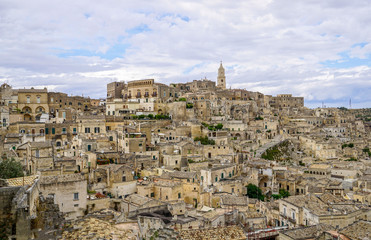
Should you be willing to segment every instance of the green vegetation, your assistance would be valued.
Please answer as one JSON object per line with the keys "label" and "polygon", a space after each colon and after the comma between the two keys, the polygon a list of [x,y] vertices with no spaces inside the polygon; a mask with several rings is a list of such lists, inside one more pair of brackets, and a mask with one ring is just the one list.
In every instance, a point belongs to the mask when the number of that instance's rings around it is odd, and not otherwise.
{"label": "green vegetation", "polygon": [[301,161],[299,161],[299,165],[301,166],[305,166],[305,164]]}
{"label": "green vegetation", "polygon": [[194,141],[200,141],[202,145],[215,145],[215,141],[211,139],[207,139],[209,138],[206,136],[204,137],[198,137],[194,138]]}
{"label": "green vegetation", "polygon": [[254,198],[258,199],[262,201],[264,201],[264,195],[262,194],[262,190],[257,186],[253,184],[249,184],[246,186],[247,190],[247,196],[250,198]]}
{"label": "green vegetation", "polygon": [[369,148],[367,147],[363,149],[363,152],[368,154],[369,157],[371,157],[371,153]]}
{"label": "green vegetation", "polygon": [[195,163],[195,161],[191,159],[188,159],[188,163]]}
{"label": "green vegetation", "polygon": [[275,147],[272,147],[266,150],[267,151],[263,153],[261,157],[264,159],[269,160],[276,160],[280,159],[283,155],[283,154],[278,148],[278,146],[273,146]]}
{"label": "green vegetation", "polygon": [[87,190],[87,194],[96,194],[96,191],[94,190]]}
{"label": "green vegetation", "polygon": [[187,100],[187,99],[183,97],[184,98],[179,98],[178,101],[182,101],[186,102]]}
{"label": "green vegetation", "polygon": [[357,161],[359,160],[353,157],[350,158],[345,160],[346,161]]}
{"label": "green vegetation", "polygon": [[256,119],[254,120],[263,120],[263,117],[259,116],[258,116],[254,118]]}
{"label": "green vegetation", "polygon": [[2,163],[1,161],[0,164],[0,178],[4,179],[15,178],[24,176],[22,165],[21,163],[12,158],[10,159],[3,157]]}
{"label": "green vegetation", "polygon": [[133,119],[137,119],[141,120],[148,119],[152,120],[153,119],[159,120],[170,119],[170,116],[162,114],[158,114],[154,116],[153,114],[143,115],[143,114],[138,116],[133,114],[132,116],[131,114],[131,118]]}
{"label": "green vegetation", "polygon": [[274,199],[278,199],[285,198],[290,196],[290,193],[284,189],[280,189],[279,192],[279,194],[272,194],[272,196]]}
{"label": "green vegetation", "polygon": [[354,147],[354,144],[352,143],[348,143],[350,144],[344,144],[342,145],[342,149],[343,149],[347,147],[352,148]]}
{"label": "green vegetation", "polygon": [[187,103],[186,106],[187,109],[189,109],[193,108],[193,103]]}
{"label": "green vegetation", "polygon": [[202,126],[207,128],[211,131],[217,131],[223,129],[223,124],[219,123],[218,124],[214,126],[215,125],[210,125],[204,122],[200,123],[202,124]]}

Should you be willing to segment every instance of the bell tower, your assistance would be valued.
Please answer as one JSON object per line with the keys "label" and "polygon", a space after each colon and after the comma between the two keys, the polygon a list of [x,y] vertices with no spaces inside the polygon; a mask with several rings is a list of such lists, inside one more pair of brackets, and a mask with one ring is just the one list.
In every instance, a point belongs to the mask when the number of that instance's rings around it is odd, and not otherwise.
{"label": "bell tower", "polygon": [[222,64],[222,61],[218,70],[217,85],[217,87],[222,89],[226,89],[226,83],[225,70]]}

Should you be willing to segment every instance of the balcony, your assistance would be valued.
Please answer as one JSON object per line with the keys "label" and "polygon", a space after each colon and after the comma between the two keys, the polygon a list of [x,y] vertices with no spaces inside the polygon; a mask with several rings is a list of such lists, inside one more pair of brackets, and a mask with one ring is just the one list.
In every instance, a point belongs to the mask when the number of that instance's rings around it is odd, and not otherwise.
{"label": "balcony", "polygon": [[132,98],[132,95],[130,94],[129,93],[128,98]]}
{"label": "balcony", "polygon": [[136,96],[136,98],[141,98],[141,94],[139,92]]}
{"label": "balcony", "polygon": [[153,92],[152,96],[155,97],[157,96],[157,92]]}
{"label": "balcony", "polygon": [[147,91],[144,95],[144,97],[149,97],[149,93]]}

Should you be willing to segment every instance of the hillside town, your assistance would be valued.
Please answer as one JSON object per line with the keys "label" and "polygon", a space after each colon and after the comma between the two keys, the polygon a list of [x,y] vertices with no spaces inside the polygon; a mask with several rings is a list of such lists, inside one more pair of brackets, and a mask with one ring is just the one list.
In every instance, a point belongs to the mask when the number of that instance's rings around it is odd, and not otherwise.
{"label": "hillside town", "polygon": [[95,99],[35,88],[16,89],[4,82],[0,88],[0,153],[0,239],[24,240],[31,239],[195,239],[324,239],[371,239],[371,109],[331,108],[308,108],[304,106],[304,98],[285,93],[274,96],[242,89],[227,88],[228,77],[221,62],[216,81],[205,78],[184,83],[162,84],[153,79],[118,81],[107,84],[107,98]]}

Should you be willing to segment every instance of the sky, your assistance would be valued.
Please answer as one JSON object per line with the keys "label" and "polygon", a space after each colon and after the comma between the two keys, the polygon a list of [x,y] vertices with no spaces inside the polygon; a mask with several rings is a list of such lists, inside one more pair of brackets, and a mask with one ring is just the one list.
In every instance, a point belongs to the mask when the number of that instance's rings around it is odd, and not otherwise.
{"label": "sky", "polygon": [[195,1],[162,0],[136,1],[116,0],[42,1],[0,0],[0,83],[6,82],[14,88],[46,87],[50,90],[98,98],[105,98],[107,83],[115,81],[127,81],[150,78],[165,84],[184,82],[205,78],[216,81],[218,68],[221,60],[226,71],[227,87],[244,89],[270,95],[286,93],[304,97],[306,106],[313,108],[324,105],[328,107],[349,107],[350,98],[352,108],[371,107],[371,7],[369,0],[312,0],[300,1],[278,0],[242,0],[230,1],[222,0]]}

